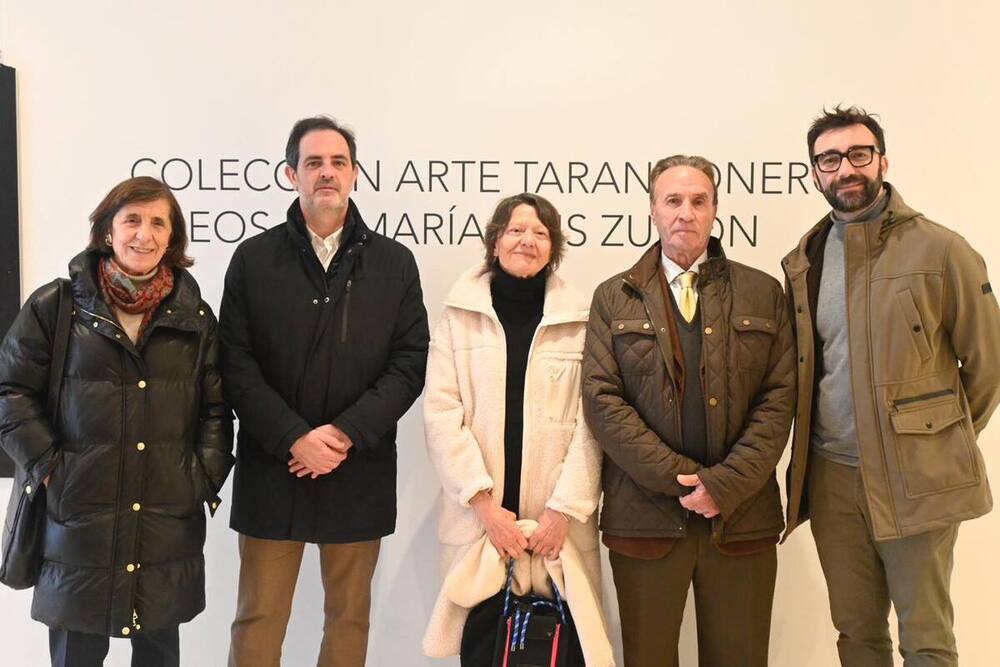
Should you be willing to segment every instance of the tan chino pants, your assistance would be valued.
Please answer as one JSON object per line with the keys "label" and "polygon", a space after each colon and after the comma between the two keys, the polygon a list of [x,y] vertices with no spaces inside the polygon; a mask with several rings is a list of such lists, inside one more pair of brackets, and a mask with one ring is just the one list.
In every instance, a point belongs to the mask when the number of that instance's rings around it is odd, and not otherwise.
{"label": "tan chino pants", "polygon": [[[229,667],[279,667],[282,648],[305,544],[301,542],[263,539],[239,535],[239,550],[241,559],[236,617],[232,625]],[[324,630],[316,667],[363,667],[366,659],[371,599],[371,581],[379,554],[380,540],[363,542],[319,545],[322,584],[324,588]]]}

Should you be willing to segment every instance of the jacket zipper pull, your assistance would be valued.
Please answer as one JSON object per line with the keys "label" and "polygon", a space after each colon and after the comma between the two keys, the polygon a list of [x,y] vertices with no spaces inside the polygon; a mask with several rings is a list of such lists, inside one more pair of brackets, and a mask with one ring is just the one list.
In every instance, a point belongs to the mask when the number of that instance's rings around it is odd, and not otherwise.
{"label": "jacket zipper pull", "polygon": [[137,610],[133,608],[132,624],[135,630],[140,630],[141,626],[138,622],[138,617]]}
{"label": "jacket zipper pull", "polygon": [[343,316],[341,324],[341,331],[340,342],[345,343],[347,339],[351,287],[353,280],[349,278],[346,282],[343,306]]}

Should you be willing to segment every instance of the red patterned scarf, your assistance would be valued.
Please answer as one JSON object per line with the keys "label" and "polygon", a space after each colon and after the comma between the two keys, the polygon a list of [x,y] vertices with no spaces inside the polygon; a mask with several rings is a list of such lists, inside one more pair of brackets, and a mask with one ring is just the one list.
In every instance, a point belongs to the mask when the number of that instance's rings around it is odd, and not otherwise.
{"label": "red patterned scarf", "polygon": [[126,273],[109,257],[105,257],[99,263],[98,273],[102,292],[108,304],[114,308],[130,314],[144,314],[139,329],[137,339],[141,338],[159,304],[172,292],[174,281],[173,271],[161,265],[151,278],[137,285],[134,281],[137,277]]}

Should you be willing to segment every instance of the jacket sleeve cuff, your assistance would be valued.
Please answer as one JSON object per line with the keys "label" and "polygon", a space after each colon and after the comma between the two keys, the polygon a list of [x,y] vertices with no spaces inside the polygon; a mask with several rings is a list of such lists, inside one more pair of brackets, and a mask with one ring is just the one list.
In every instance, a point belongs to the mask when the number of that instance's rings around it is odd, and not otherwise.
{"label": "jacket sleeve cuff", "polygon": [[716,475],[711,468],[704,468],[696,473],[709,494],[718,507],[721,515],[724,520],[729,518],[738,505],[728,501],[727,496],[722,487]]}
{"label": "jacket sleeve cuff", "polygon": [[359,449],[364,449],[368,448],[368,444],[359,430],[345,417],[342,415],[331,421],[331,424],[345,433],[350,439],[353,447]]}
{"label": "jacket sleeve cuff", "polygon": [[493,480],[489,477],[484,475],[473,479],[463,486],[459,493],[458,502],[463,507],[471,507],[470,502],[472,498],[482,491],[490,491],[494,486]]}
{"label": "jacket sleeve cuff", "polygon": [[279,441],[277,446],[274,452],[275,456],[285,462],[290,455],[290,448],[298,439],[310,431],[309,426],[304,425],[298,425],[289,430]]}
{"label": "jacket sleeve cuff", "polygon": [[584,515],[552,499],[551,499],[546,503],[545,507],[561,514],[569,520],[570,519],[575,520],[581,523],[585,523],[589,517],[589,515]]}
{"label": "jacket sleeve cuff", "polygon": [[29,483],[37,488],[42,485],[43,481],[52,471],[58,463],[60,456],[59,450],[53,445],[33,463],[26,472]]}

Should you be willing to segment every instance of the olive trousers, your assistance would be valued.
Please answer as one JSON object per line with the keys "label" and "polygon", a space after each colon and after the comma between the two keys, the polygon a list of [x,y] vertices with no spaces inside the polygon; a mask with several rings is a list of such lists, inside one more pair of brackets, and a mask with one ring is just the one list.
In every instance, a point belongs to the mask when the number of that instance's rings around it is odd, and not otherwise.
{"label": "olive trousers", "polygon": [[950,581],[958,524],[899,539],[876,541],[873,536],[869,511],[859,470],[813,454],[809,459],[808,490],[811,528],[828,588],[832,620],[839,633],[837,644],[841,664],[847,667],[892,667],[893,662],[888,620],[890,604],[895,608],[899,624],[899,649],[906,667],[954,667],[959,665],[953,627],[954,616],[950,596]]}
{"label": "olive trousers", "polygon": [[625,663],[626,667],[679,667],[678,643],[689,586],[694,590],[700,667],[767,667],[771,615],[777,567],[776,547],[771,545],[758,552],[744,555],[728,555],[721,552],[712,541],[710,521],[693,515],[688,524],[689,535],[676,541],[667,556],[656,559],[638,559],[611,551],[610,559],[619,605]]}

